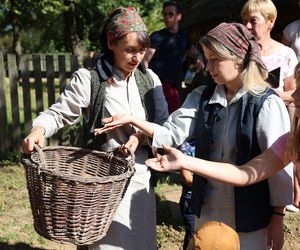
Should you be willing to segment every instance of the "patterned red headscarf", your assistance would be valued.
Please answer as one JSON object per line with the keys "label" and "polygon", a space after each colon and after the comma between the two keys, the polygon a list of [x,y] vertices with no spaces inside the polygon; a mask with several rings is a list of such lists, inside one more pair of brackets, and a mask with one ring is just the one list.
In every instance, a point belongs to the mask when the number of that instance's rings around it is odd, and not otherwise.
{"label": "patterned red headscarf", "polygon": [[221,23],[213,29],[208,32],[207,35],[214,38],[228,49],[234,54],[244,60],[244,62],[249,61],[254,61],[260,65],[263,69],[267,70],[264,64],[261,59],[260,52],[260,48],[258,44],[256,39],[251,32],[249,32],[245,26],[241,24],[237,23]]}
{"label": "patterned red headscarf", "polygon": [[134,7],[132,7],[126,8],[120,7],[111,12],[110,19],[106,27],[106,32],[108,40],[114,40],[129,33],[140,31],[144,31],[147,32],[147,28],[141,17],[139,16]]}

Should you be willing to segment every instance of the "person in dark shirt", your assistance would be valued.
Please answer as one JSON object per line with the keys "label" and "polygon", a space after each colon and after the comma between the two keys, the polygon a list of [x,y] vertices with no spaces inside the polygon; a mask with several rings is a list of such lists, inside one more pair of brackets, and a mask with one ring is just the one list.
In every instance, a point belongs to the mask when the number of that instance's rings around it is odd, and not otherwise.
{"label": "person in dark shirt", "polygon": [[[162,12],[165,25],[164,29],[152,33],[150,37],[151,42],[144,58],[145,65],[153,70],[159,77],[162,83],[164,95],[168,104],[168,111],[171,113],[179,108],[181,104],[181,86],[183,78],[182,65],[185,55],[196,58],[197,50],[192,46],[190,38],[187,32],[179,29],[179,24],[182,19],[182,7],[173,1],[164,3]],[[191,187],[185,184],[191,182],[191,177],[187,178],[188,175],[181,173],[182,183],[183,186],[182,193],[180,200],[180,209],[183,217],[186,234],[184,240],[183,249],[186,249],[188,243],[194,231],[194,216],[191,211],[190,205],[191,191]]]}
{"label": "person in dark shirt", "polygon": [[152,33],[150,37],[151,41],[150,48],[148,48],[144,59],[146,67],[151,68],[159,77],[162,83],[164,92],[168,105],[169,114],[180,107],[180,91],[182,79],[181,68],[183,59],[186,54],[193,57],[196,50],[192,45],[188,33],[179,29],[179,24],[182,18],[182,8],[175,2],[166,2],[163,6],[163,17],[166,28]]}

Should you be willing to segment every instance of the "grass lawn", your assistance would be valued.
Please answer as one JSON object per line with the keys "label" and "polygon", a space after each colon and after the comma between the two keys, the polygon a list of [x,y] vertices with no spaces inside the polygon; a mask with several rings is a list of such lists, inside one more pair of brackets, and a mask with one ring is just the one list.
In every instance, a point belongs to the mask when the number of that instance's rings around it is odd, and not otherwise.
{"label": "grass lawn", "polygon": [[[26,250],[37,249],[76,250],[76,246],[71,244],[59,244],[45,239],[37,234],[34,229],[30,206],[27,192],[25,175],[23,167],[16,165],[0,166],[0,250]],[[184,232],[181,217],[178,206],[178,202],[180,195],[181,187],[178,183],[178,176],[173,174],[169,175],[164,174],[159,176],[156,189],[157,199],[157,245],[159,250],[174,250],[181,249]],[[285,217],[284,223],[285,235],[285,244],[282,250],[296,250],[300,249],[300,213],[288,213]]]}
{"label": "grass lawn", "polygon": [[[48,249],[75,250],[76,246],[69,244],[59,244],[48,240],[38,235],[35,231],[33,226],[33,222],[29,200],[26,185],[26,181],[24,169],[22,165],[0,166],[0,250]],[[183,227],[176,200],[181,189],[177,179],[166,175],[161,175],[158,179],[156,190],[157,196],[157,245],[160,250],[177,249],[181,244],[183,236]],[[174,198],[171,197],[173,193]]]}
{"label": "grass lawn", "polygon": [[33,227],[33,223],[31,213],[23,167],[21,166],[5,166],[0,169],[0,235],[0,249],[31,249],[31,246],[42,247],[47,241],[42,237],[37,235]]}

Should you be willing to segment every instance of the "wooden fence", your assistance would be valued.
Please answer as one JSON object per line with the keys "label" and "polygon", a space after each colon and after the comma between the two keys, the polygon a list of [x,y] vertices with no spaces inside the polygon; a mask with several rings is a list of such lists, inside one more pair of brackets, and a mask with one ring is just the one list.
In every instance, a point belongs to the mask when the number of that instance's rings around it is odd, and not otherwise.
{"label": "wooden fence", "polygon": [[[59,94],[64,88],[72,73],[80,67],[76,56],[72,55],[22,55],[18,61],[15,54],[9,54],[5,56],[0,52],[0,153],[11,152],[16,152],[20,150],[20,144],[23,137],[29,133],[31,129],[32,121],[40,112],[49,106],[54,103]],[[49,140],[47,144],[68,144],[75,140],[70,131],[74,132],[74,128],[72,129],[68,128]]]}

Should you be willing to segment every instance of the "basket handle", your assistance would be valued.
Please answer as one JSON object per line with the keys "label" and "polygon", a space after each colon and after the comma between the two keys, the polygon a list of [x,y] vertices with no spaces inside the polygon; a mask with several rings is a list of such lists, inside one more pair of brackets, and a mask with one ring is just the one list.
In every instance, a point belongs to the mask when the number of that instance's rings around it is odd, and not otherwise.
{"label": "basket handle", "polygon": [[[118,147],[117,147],[113,149],[112,150],[107,152],[107,156],[109,160],[110,159],[115,155],[117,151],[121,153],[124,157],[124,153],[121,149],[121,146],[120,146]],[[132,163],[129,165],[134,165],[135,159],[135,155],[133,151],[132,150],[132,149],[127,148],[127,149],[129,152],[129,156],[130,158],[128,160],[129,163]]]}
{"label": "basket handle", "polygon": [[133,150],[128,148],[127,150],[129,151],[130,155],[130,159],[128,159],[128,163],[130,163],[129,166],[131,166],[131,169],[135,162],[135,155],[133,151]]}
{"label": "basket handle", "polygon": [[135,156],[134,152],[130,149],[128,149],[130,153],[130,159],[128,161],[128,165],[130,169],[130,170],[135,171],[134,167],[133,167],[135,163]]}
{"label": "basket handle", "polygon": [[38,164],[38,172],[40,172],[40,167],[41,165],[44,169],[46,166],[46,162],[45,157],[43,151],[39,145],[35,144],[34,143],[34,148],[37,152],[40,160],[40,164]]}

